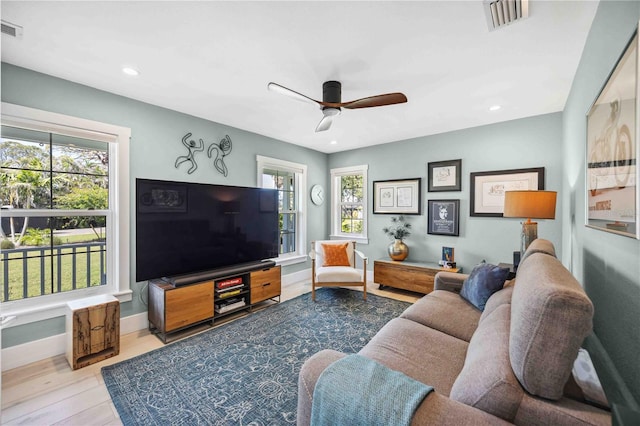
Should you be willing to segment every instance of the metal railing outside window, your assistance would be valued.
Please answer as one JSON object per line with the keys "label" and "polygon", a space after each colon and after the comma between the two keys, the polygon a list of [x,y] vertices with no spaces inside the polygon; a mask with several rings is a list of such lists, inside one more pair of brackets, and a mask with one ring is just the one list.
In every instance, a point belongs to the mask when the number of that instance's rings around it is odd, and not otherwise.
{"label": "metal railing outside window", "polygon": [[7,249],[3,249],[0,255],[0,274],[3,283],[2,302],[22,299],[73,290],[98,286],[106,284],[106,242],[100,242],[67,244],[45,247],[34,247]]}

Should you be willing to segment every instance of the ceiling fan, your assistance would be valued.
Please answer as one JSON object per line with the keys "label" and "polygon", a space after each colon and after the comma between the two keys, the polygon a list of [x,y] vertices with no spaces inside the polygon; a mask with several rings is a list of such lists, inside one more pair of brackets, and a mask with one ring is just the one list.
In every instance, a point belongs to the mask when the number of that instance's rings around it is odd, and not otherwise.
{"label": "ceiling fan", "polygon": [[403,103],[407,102],[407,97],[403,94],[398,92],[378,95],[363,98],[347,102],[341,102],[341,83],[337,81],[327,81],[323,83],[323,101],[316,100],[278,84],[273,82],[268,83],[268,89],[301,101],[313,103],[319,105],[323,113],[323,117],[314,131],[317,132],[325,131],[330,128],[333,118],[341,113],[341,108],[352,109],[375,107]]}

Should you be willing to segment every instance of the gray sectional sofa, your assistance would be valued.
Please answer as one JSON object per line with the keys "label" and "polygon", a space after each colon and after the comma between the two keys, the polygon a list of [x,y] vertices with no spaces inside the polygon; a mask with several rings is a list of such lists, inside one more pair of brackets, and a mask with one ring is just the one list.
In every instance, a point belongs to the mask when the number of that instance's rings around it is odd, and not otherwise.
{"label": "gray sectional sofa", "polygon": [[[538,239],[533,242],[522,258],[515,280],[491,296],[482,312],[460,297],[459,293],[466,275],[443,272],[436,275],[435,290],[412,305],[402,314],[385,325],[359,353],[434,388],[417,408],[411,424],[492,425],[502,424],[541,425],[611,424],[610,412],[586,402],[572,381],[571,370],[579,348],[592,329],[593,306],[580,285],[555,256],[553,245],[547,240]],[[299,376],[298,425],[309,425],[315,384],[323,369],[346,354],[324,349],[310,358],[303,366]],[[388,401],[396,405],[402,401]]]}

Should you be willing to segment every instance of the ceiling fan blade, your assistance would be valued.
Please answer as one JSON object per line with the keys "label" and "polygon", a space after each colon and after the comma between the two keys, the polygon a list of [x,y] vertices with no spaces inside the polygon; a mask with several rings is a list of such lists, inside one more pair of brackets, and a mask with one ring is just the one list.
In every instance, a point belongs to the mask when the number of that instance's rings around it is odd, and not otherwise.
{"label": "ceiling fan blade", "polygon": [[333,116],[327,115],[325,115],[321,120],[315,130],[315,132],[319,132],[328,130],[331,127]]}
{"label": "ceiling fan blade", "polygon": [[407,98],[404,94],[396,92],[368,97],[352,101],[343,103],[337,106],[343,107],[349,109],[353,109],[373,107],[383,106],[395,104],[403,103],[407,102]]}
{"label": "ceiling fan blade", "polygon": [[271,81],[268,85],[268,89],[272,91],[276,92],[300,101],[317,104],[321,104],[319,101],[315,100],[295,91],[292,90]]}

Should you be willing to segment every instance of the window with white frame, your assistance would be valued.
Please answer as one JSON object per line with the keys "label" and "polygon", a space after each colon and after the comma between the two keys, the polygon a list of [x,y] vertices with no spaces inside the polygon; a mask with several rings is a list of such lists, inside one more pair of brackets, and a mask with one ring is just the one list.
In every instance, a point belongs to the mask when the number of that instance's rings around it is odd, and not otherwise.
{"label": "window with white frame", "polygon": [[305,217],[306,205],[306,181],[307,165],[261,156],[257,156],[257,166],[258,186],[264,188],[278,189],[280,234],[280,254],[277,260],[279,264],[290,264],[306,261],[306,221]]}
{"label": "window with white frame", "polygon": [[332,220],[332,238],[347,238],[354,239],[362,243],[368,243],[367,230],[367,177],[368,165],[355,166],[332,169],[331,176],[332,212],[331,216]]}
{"label": "window with white frame", "polygon": [[0,279],[3,285],[1,297],[3,316],[16,315],[18,320],[13,325],[58,316],[68,301],[99,294],[114,294],[122,301],[131,300],[129,277],[129,196],[128,159],[129,129],[39,110],[3,103],[0,148],[0,201],[2,205],[0,235],[2,250],[0,257]]}

